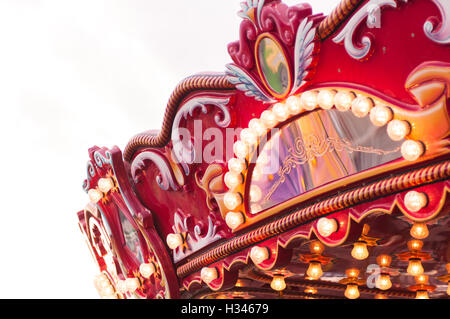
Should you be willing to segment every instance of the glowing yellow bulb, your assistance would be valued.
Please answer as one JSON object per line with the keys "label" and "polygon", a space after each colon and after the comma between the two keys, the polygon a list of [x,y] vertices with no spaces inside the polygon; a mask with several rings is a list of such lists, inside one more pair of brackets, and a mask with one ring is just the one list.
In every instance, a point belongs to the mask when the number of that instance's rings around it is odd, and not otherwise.
{"label": "glowing yellow bulb", "polygon": [[317,100],[320,107],[324,109],[330,109],[332,108],[334,104],[334,100],[336,93],[334,90],[329,90],[325,89],[320,91],[317,97]]}
{"label": "glowing yellow bulb", "polygon": [[270,285],[273,290],[277,291],[281,291],[285,289],[286,287],[286,285],[285,280],[283,275],[274,275]]}
{"label": "glowing yellow bulb", "polygon": [[237,207],[242,204],[242,198],[240,194],[239,193],[227,192],[224,196],[224,203],[227,208],[231,210],[235,209]]}
{"label": "glowing yellow bulb", "polygon": [[424,147],[422,143],[417,141],[409,140],[405,140],[401,146],[401,152],[404,159],[410,161],[414,161],[418,159],[424,152]]}
{"label": "glowing yellow bulb", "polygon": [[362,260],[366,259],[369,255],[368,249],[367,248],[367,244],[364,242],[356,242],[351,252],[352,257],[358,260]]}
{"label": "glowing yellow bulb", "polygon": [[381,290],[387,290],[391,288],[392,287],[392,283],[388,274],[379,274],[376,281],[376,287]]}
{"label": "glowing yellow bulb", "polygon": [[147,279],[149,278],[155,273],[156,269],[155,265],[152,261],[151,263],[142,263],[139,268],[139,270],[142,276]]}
{"label": "glowing yellow bulb", "polygon": [[247,167],[246,161],[242,159],[235,158],[231,158],[228,162],[228,167],[231,172],[236,173],[240,173],[246,169]]}
{"label": "glowing yellow bulb", "polygon": [[91,189],[88,191],[88,195],[91,202],[95,204],[96,203],[100,200],[102,199],[103,195],[99,190],[95,189]]}
{"label": "glowing yellow bulb", "polygon": [[387,128],[387,132],[390,138],[395,141],[399,141],[403,139],[409,134],[411,130],[411,126],[410,125],[407,121],[399,120],[393,120],[388,124]]}
{"label": "glowing yellow bulb", "polygon": [[409,240],[407,244],[409,249],[412,251],[419,251],[421,250],[423,246],[423,242],[420,240]]}
{"label": "glowing yellow bulb", "polygon": [[202,281],[208,284],[217,279],[219,274],[218,273],[217,268],[205,267],[201,269],[201,277]]}
{"label": "glowing yellow bulb", "polygon": [[382,126],[389,122],[392,119],[393,115],[392,111],[389,107],[380,105],[378,105],[371,109],[370,114],[370,119],[372,123],[376,126]]}
{"label": "glowing yellow bulb", "polygon": [[370,111],[373,106],[373,102],[371,98],[361,96],[355,99],[352,104],[352,111],[355,116],[361,118],[366,116]]}
{"label": "glowing yellow bulb", "polygon": [[98,188],[101,192],[106,193],[111,190],[114,186],[114,182],[111,177],[110,179],[109,177],[107,178],[100,178],[98,182]]}
{"label": "glowing yellow bulb", "polygon": [[239,226],[244,223],[245,219],[243,214],[240,212],[228,212],[225,218],[226,224],[233,230]]}
{"label": "glowing yellow bulb", "polygon": [[263,111],[260,117],[264,124],[266,128],[273,128],[278,122],[276,118],[276,117],[271,110],[267,110]]}
{"label": "glowing yellow bulb", "polygon": [[420,285],[420,284],[425,285],[429,284],[428,283],[428,277],[429,279],[428,275],[421,274],[421,275],[416,276],[415,279],[416,283]]}
{"label": "glowing yellow bulb", "polygon": [[355,299],[359,298],[360,294],[359,292],[358,285],[356,284],[348,284],[347,286],[344,294],[346,298],[351,299]]}
{"label": "glowing yellow bulb", "polygon": [[413,276],[418,276],[424,273],[424,269],[421,263],[421,260],[419,259],[412,258],[411,260],[410,258],[409,264],[407,269],[407,273]]}
{"label": "glowing yellow bulb", "polygon": [[332,234],[337,231],[338,227],[337,223],[335,219],[331,219],[324,217],[319,219],[317,223],[317,227],[319,234],[323,236],[324,237],[328,237]]}
{"label": "glowing yellow bulb", "polygon": [[320,241],[314,240],[316,241],[312,241],[309,246],[310,250],[313,254],[321,254],[324,250],[325,247],[324,246]]}
{"label": "glowing yellow bulb", "polygon": [[336,108],[340,111],[348,111],[351,107],[353,102],[356,97],[354,93],[352,92],[341,91],[336,94],[335,99],[335,104]]}
{"label": "glowing yellow bulb", "polygon": [[233,189],[237,186],[242,184],[243,182],[243,178],[242,174],[238,173],[231,172],[227,172],[224,177],[224,181],[226,185],[229,189]]}
{"label": "glowing yellow bulb", "polygon": [[166,242],[169,248],[171,249],[175,249],[183,244],[184,239],[183,238],[181,234],[177,234],[171,233],[172,234],[168,234],[166,238]]}
{"label": "glowing yellow bulb", "polygon": [[413,212],[417,212],[419,211],[427,205],[428,200],[426,194],[421,192],[413,191],[409,191],[405,196],[404,200],[406,208],[410,211]]}
{"label": "glowing yellow bulb", "polygon": [[384,267],[388,267],[390,264],[393,258],[388,255],[379,255],[377,258],[377,262],[379,266]]}
{"label": "glowing yellow bulb", "polygon": [[250,120],[248,126],[250,128],[259,136],[261,136],[266,133],[267,129],[264,123],[261,119],[253,118],[255,119]]}
{"label": "glowing yellow bulb", "polygon": [[429,299],[428,292],[425,290],[417,290],[416,294],[416,298],[414,299]]}
{"label": "glowing yellow bulb", "polygon": [[286,100],[286,104],[288,109],[290,113],[294,115],[299,113],[301,110],[302,109],[301,104],[300,98],[296,96],[291,96]]}
{"label": "glowing yellow bulb", "polygon": [[307,270],[306,274],[313,280],[317,280],[323,275],[323,271],[320,262],[311,261]]}
{"label": "glowing yellow bulb", "polygon": [[415,223],[412,227],[410,231],[410,235],[415,238],[418,239],[424,239],[428,237],[429,233],[427,226],[425,223]]}
{"label": "glowing yellow bulb", "polygon": [[288,118],[289,114],[289,111],[286,105],[282,103],[276,103],[273,107],[273,109],[272,110],[278,121],[284,121]]}
{"label": "glowing yellow bulb", "polygon": [[262,247],[256,246],[251,249],[250,257],[255,264],[259,264],[261,263],[269,258],[269,251],[267,247]]}
{"label": "glowing yellow bulb", "polygon": [[304,109],[308,110],[312,110],[317,107],[318,101],[317,102],[318,95],[316,91],[307,91],[302,94],[300,98],[301,105]]}

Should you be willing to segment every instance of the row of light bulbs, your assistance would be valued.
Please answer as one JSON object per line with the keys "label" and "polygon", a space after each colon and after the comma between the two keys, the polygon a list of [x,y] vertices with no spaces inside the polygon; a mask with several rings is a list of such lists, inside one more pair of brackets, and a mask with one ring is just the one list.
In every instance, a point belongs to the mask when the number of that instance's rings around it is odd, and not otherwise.
{"label": "row of light bulbs", "polygon": [[108,277],[103,273],[99,274],[94,277],[94,285],[101,298],[106,299],[117,299],[116,291],[115,290]]}
{"label": "row of light bulbs", "polygon": [[[117,291],[122,294],[133,293],[142,286],[142,282],[140,278],[136,277],[130,277],[123,280],[119,280],[117,284]],[[143,278],[148,279],[157,272],[156,266],[154,262],[150,262],[148,263],[142,263],[139,268],[139,272]]]}
{"label": "row of light bulbs", "polygon": [[[309,111],[319,107],[329,110],[334,106],[341,111],[351,110],[355,116],[360,118],[370,115],[370,119],[373,124],[380,127],[387,124],[387,132],[390,138],[395,141],[400,141],[406,138],[411,132],[411,124],[404,120],[394,119],[394,114],[391,108],[375,101],[371,98],[363,95],[358,95],[351,91],[343,90],[320,89],[305,92],[298,96],[291,96],[283,102],[277,103],[270,110],[266,110],[261,113],[260,118],[255,118],[249,121],[249,126],[241,131],[240,138],[233,146],[235,157],[228,161],[228,167],[229,171],[225,174],[224,181],[229,190],[224,197],[224,204],[229,211],[226,216],[226,222],[231,229],[235,229],[245,222],[245,217],[240,208],[243,203],[243,195],[235,189],[244,183],[244,175],[248,167],[247,159],[252,150],[256,148],[259,138],[265,135],[267,131],[292,116],[298,114],[303,110]],[[401,150],[402,156],[409,161],[413,161],[419,158],[424,152],[424,145],[421,141],[407,140],[402,143]],[[251,189],[251,201],[257,202],[261,197],[261,190],[256,186]]]}

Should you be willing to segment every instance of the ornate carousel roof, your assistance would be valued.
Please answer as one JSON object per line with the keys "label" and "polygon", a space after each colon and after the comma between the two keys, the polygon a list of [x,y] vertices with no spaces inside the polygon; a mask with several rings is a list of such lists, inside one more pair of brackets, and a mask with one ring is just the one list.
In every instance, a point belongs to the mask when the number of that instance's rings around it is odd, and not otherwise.
{"label": "ornate carousel roof", "polygon": [[91,147],[84,186],[90,202],[78,213],[79,225],[100,272],[94,281],[100,295],[107,298],[295,298],[299,299],[384,298],[448,298],[450,276],[449,215],[450,159],[449,155],[450,41],[450,3],[446,0],[343,0],[329,16],[314,13],[307,2],[289,6],[280,1],[248,0],[241,4],[239,39],[227,46],[231,60],[222,74],[203,73],[186,78],[174,90],[168,102],[161,130],[144,132],[133,137],[122,151],[118,148]]}

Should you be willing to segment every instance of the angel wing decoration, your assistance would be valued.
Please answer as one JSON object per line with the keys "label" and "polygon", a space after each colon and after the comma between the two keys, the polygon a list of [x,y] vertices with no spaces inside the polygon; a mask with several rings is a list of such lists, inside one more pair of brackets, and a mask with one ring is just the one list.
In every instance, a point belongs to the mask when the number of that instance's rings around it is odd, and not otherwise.
{"label": "angel wing decoration", "polygon": [[241,68],[233,64],[226,65],[227,70],[226,72],[228,81],[236,86],[236,88],[244,92],[248,96],[253,97],[257,100],[267,103],[273,103],[277,101],[265,94],[262,88]]}
{"label": "angel wing decoration", "polygon": [[304,80],[309,73],[308,69],[311,65],[312,60],[312,54],[314,50],[315,44],[314,40],[316,32],[316,29],[312,27],[313,23],[306,18],[300,23],[298,28],[296,37],[294,53],[295,69],[295,78],[294,84],[291,90],[291,94],[295,93],[305,82]]}

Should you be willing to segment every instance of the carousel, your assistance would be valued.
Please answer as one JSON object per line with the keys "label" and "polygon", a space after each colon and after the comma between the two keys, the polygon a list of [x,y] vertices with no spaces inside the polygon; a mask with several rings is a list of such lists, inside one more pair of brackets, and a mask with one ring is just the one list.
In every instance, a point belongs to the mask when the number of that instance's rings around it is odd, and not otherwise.
{"label": "carousel", "polygon": [[168,101],[161,129],[136,134],[123,149],[94,146],[90,149],[83,189],[87,194],[87,204],[78,214],[79,226],[100,272],[93,281],[101,297],[123,299],[135,298],[216,299],[415,299],[448,299],[450,294],[449,198],[450,154],[450,0],[344,0],[327,16],[313,12],[308,2],[289,6],[277,0],[246,0],[238,13],[242,20],[236,31],[240,38],[226,47],[231,59],[221,73],[200,73],[182,80],[175,88]]}

